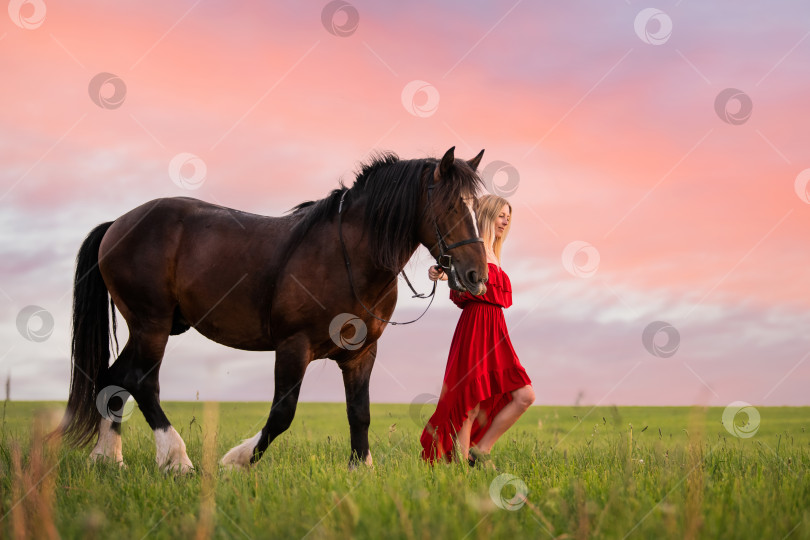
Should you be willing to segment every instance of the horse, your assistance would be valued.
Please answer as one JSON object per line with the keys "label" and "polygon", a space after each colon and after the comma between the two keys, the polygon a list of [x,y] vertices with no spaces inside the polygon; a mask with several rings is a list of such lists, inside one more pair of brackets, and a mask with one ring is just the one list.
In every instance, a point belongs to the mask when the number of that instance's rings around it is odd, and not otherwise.
{"label": "horse", "polygon": [[[155,437],[157,468],[182,473],[194,470],[183,440],[164,413],[159,400],[159,372],[168,338],[193,328],[215,342],[238,350],[275,351],[275,388],[269,416],[261,431],[228,451],[219,462],[225,467],[245,468],[257,462],[273,440],[292,424],[305,371],[313,359],[334,359],[342,372],[350,434],[349,468],[373,464],[369,446],[369,381],[377,352],[377,344],[397,303],[397,276],[421,243],[446,270],[451,288],[477,295],[486,293],[487,268],[485,251],[475,221],[476,194],[483,184],[477,170],[484,150],[471,160],[455,159],[453,146],[442,157],[404,160],[392,153],[376,153],[359,170],[350,188],[342,182],[323,199],[303,202],[279,217],[256,215],[184,197],[155,199],[91,230],[79,249],[75,270],[71,350],[71,379],[65,417],[55,432],[76,448],[89,445],[97,437],[90,460],[110,460],[122,466],[121,401],[133,397]],[[126,322],[130,337],[111,365],[110,361],[116,326],[116,307]]]}

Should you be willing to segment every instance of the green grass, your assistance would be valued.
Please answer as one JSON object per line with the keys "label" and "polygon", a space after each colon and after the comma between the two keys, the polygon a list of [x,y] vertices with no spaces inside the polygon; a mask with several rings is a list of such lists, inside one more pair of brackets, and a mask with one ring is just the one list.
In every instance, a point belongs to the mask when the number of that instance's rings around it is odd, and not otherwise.
{"label": "green grass", "polygon": [[[349,442],[344,404],[301,403],[291,430],[279,437],[251,471],[202,471],[203,441],[215,435],[204,422],[204,403],[164,403],[165,411],[185,440],[197,472],[186,477],[167,476],[156,470],[153,436],[138,411],[123,426],[125,470],[106,464],[88,465],[88,450],[56,450],[53,469],[18,506],[21,481],[15,480],[11,447],[19,443],[24,462],[30,461],[31,424],[37,410],[62,407],[55,403],[9,402],[5,410],[0,445],[0,515],[17,509],[0,520],[0,538],[14,536],[14,515],[28,516],[24,526],[29,532],[50,519],[40,509],[53,489],[52,519],[61,538],[192,538],[207,514],[200,509],[210,503],[212,538],[545,538],[553,536],[591,538],[810,538],[810,432],[810,408],[759,408],[762,423],[754,438],[742,439],[731,436],[721,423],[722,408],[590,407],[532,407],[492,451],[499,473],[458,464],[430,467],[420,460],[418,439],[427,410],[414,411],[407,405],[373,404],[370,438],[375,467],[348,471]],[[268,403],[219,403],[216,430],[216,460],[240,440],[256,433],[269,411]],[[497,507],[490,495],[490,486],[501,473],[513,474],[528,487],[527,504],[512,512]],[[506,485],[501,495],[510,500],[516,489]],[[201,497],[211,489],[214,499]],[[48,464],[32,483],[50,469]]]}

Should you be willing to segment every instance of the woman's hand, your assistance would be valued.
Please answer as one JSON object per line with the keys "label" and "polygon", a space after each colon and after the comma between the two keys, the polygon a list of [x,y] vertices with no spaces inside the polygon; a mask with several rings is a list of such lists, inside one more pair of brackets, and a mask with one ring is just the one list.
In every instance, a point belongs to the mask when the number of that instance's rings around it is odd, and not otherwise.
{"label": "woman's hand", "polygon": [[443,280],[447,280],[447,277],[442,268],[438,265],[434,265],[429,268],[428,273],[429,279],[432,281]]}

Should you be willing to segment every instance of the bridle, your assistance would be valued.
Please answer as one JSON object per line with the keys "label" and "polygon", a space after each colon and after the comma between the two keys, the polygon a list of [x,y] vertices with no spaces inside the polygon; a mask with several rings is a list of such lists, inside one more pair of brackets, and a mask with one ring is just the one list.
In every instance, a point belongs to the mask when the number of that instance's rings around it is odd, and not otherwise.
{"label": "bridle", "polygon": [[[350,284],[350,288],[354,297],[358,301],[368,314],[380,321],[394,325],[409,324],[417,321],[426,313],[435,297],[437,282],[434,281],[431,293],[427,295],[416,292],[404,271],[404,269],[400,271],[409,287],[414,294],[412,298],[431,298],[428,305],[420,316],[410,321],[404,322],[397,322],[383,319],[375,315],[359,298],[354,287],[351,267],[342,232],[342,211],[345,197],[349,190],[345,189],[341,196],[338,211],[338,231]],[[470,238],[447,245],[439,229],[435,213],[430,211],[439,250],[439,256],[436,260],[438,265],[448,272],[454,271],[452,267],[452,256],[447,252],[458,247],[472,243],[479,242],[483,243],[483,239],[479,237]],[[427,188],[427,211],[431,210],[431,193],[436,183],[431,182]],[[438,164],[434,172],[434,177],[438,176]]]}
{"label": "bridle", "polygon": [[[438,265],[444,269],[449,271],[451,268],[452,260],[452,256],[446,253],[452,249],[465,245],[478,242],[483,243],[483,238],[479,237],[470,238],[454,243],[450,245],[446,245],[443,236],[439,230],[436,218],[435,213],[431,213],[432,221],[434,226],[434,230],[437,238],[437,244],[439,248],[440,254],[437,260]],[[427,188],[428,198],[428,209],[431,205],[430,195],[435,184],[431,183]],[[446,257],[446,265],[441,261]]]}

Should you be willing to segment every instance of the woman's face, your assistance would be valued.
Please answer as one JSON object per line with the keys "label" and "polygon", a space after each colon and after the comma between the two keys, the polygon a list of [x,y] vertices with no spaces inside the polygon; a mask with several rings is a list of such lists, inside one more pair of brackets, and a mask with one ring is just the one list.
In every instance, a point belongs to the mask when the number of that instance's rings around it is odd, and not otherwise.
{"label": "woman's face", "polygon": [[495,230],[495,239],[501,238],[504,231],[509,224],[511,216],[510,209],[508,204],[504,204],[495,220],[494,224]]}

